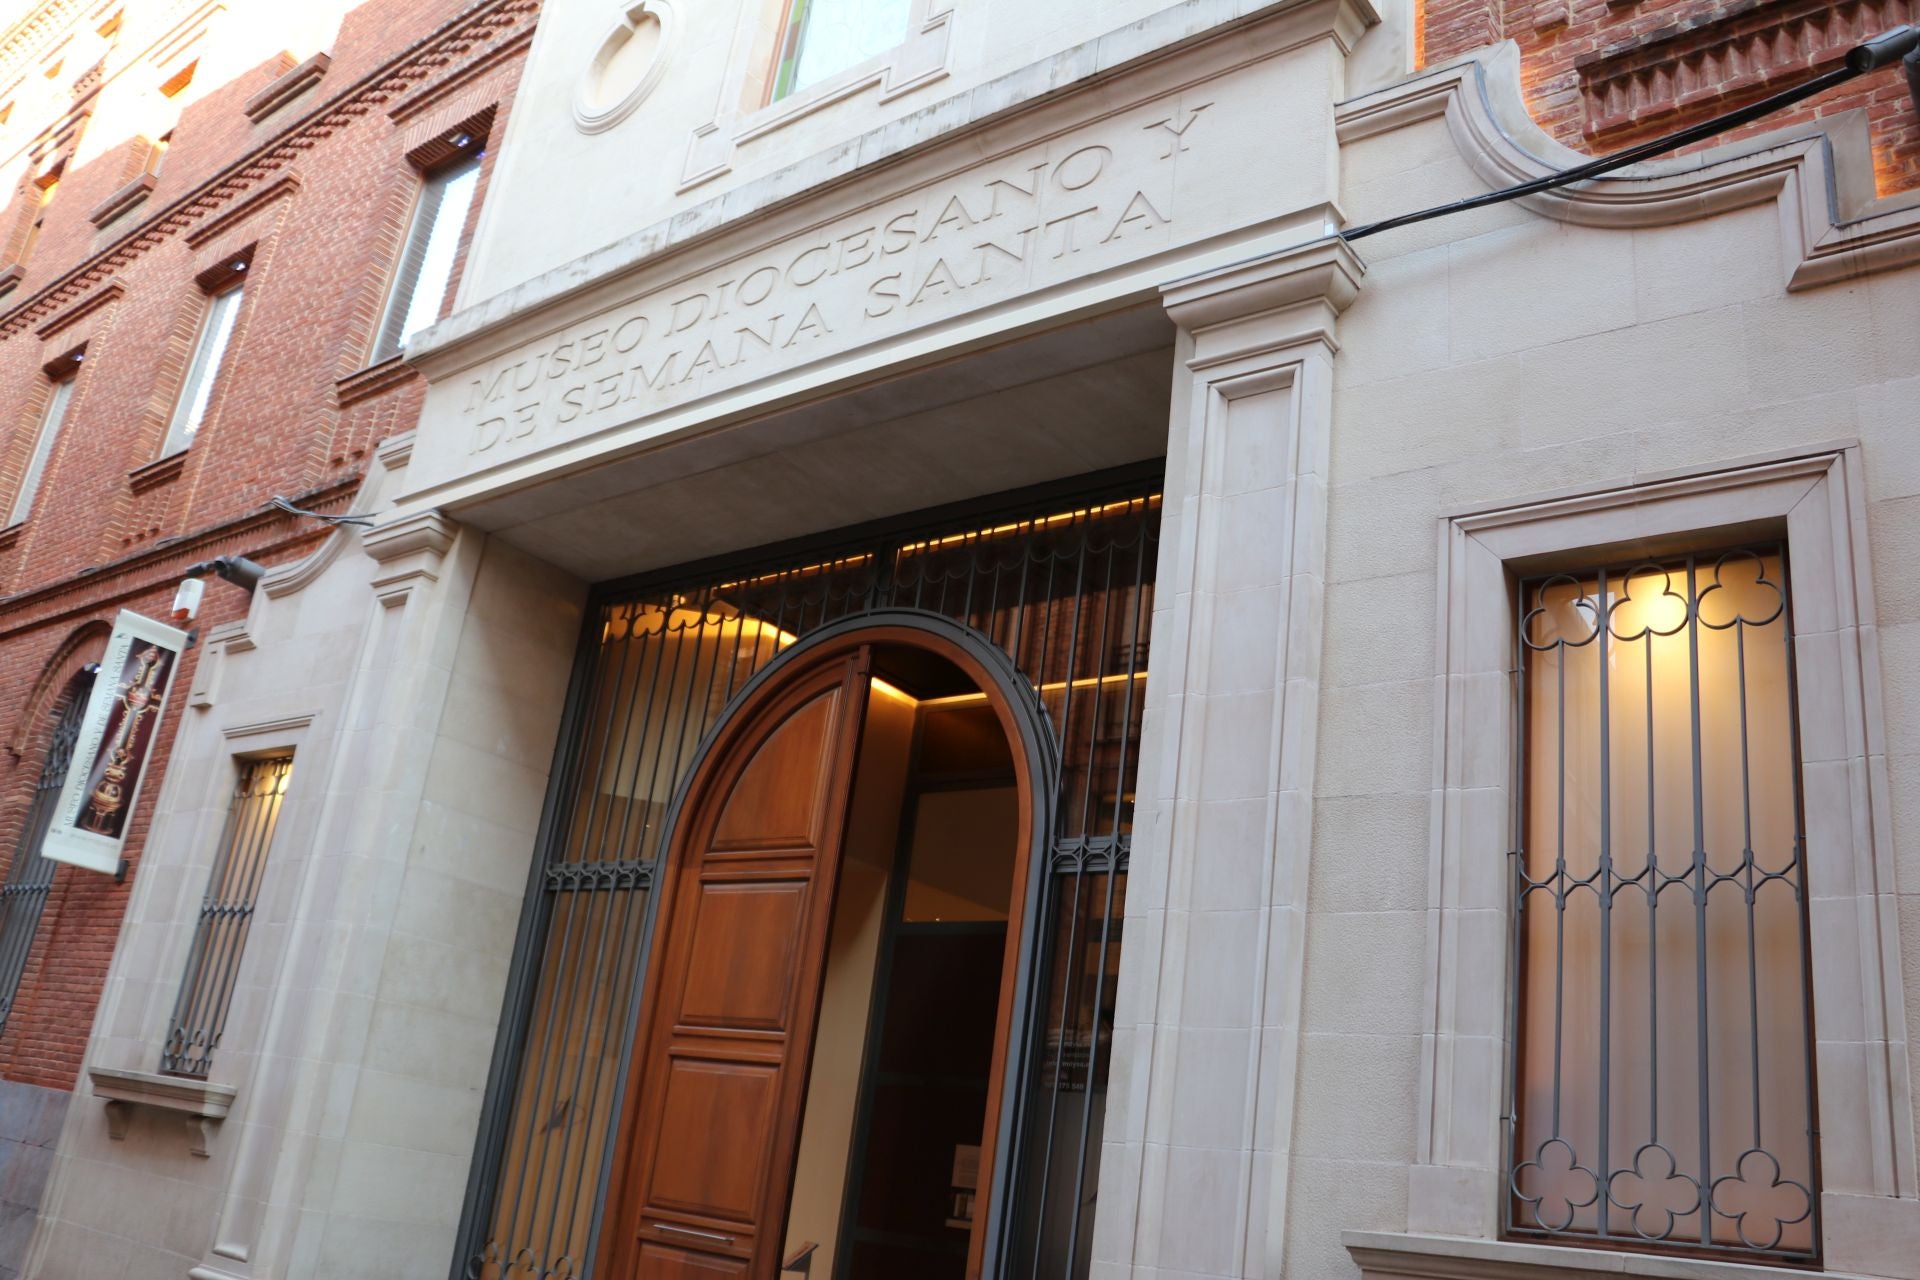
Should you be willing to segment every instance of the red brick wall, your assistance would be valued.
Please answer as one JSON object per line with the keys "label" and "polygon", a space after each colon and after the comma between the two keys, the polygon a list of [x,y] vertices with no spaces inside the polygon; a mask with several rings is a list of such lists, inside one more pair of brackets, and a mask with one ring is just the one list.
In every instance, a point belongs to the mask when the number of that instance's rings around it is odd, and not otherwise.
{"label": "red brick wall", "polygon": [[[1510,38],[1519,44],[1528,101],[1538,122],[1565,145],[1599,154],[1647,140],[1794,85],[1836,66],[1847,48],[1894,27],[1920,20],[1920,0],[1426,0],[1421,32],[1424,64],[1444,62],[1491,41]],[[1861,78],[1718,140],[1722,142],[1773,131],[1791,123],[1862,107],[1868,114],[1881,193],[1920,189],[1920,116],[1898,67]]]}
{"label": "red brick wall", "polygon": [[[273,512],[265,503],[276,493],[323,510],[344,508],[378,442],[414,426],[424,386],[397,364],[363,371],[419,178],[408,152],[496,104],[492,138],[500,138],[539,0],[367,0],[347,16],[320,84],[257,123],[241,108],[286,68],[282,58],[203,93],[181,116],[154,191],[128,213],[97,227],[87,215],[140,169],[135,138],[96,149],[96,159],[65,173],[20,284],[0,298],[0,519],[12,504],[46,397],[46,362],[84,343],[85,354],[58,441],[28,519],[0,535],[0,876],[13,858],[64,680],[102,648],[106,626],[121,607],[164,618],[181,573],[190,563],[233,552],[276,564],[314,550],[326,527]],[[57,871],[11,1018],[0,1038],[0,1076],[70,1089],[79,1067],[177,725],[199,651],[189,650],[128,846],[128,882],[63,867]],[[205,423],[177,465],[156,461],[206,302],[195,278],[251,249],[242,307]],[[199,628],[240,616],[248,602],[241,589],[211,580]],[[0,230],[20,223],[25,192],[0,219]]]}

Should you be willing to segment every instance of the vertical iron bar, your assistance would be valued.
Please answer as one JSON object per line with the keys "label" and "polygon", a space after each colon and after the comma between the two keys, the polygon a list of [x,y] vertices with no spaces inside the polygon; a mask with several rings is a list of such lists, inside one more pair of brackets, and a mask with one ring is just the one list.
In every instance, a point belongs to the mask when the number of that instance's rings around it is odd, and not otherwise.
{"label": "vertical iron bar", "polygon": [[1077,858],[1072,874],[1073,890],[1068,920],[1067,943],[1060,955],[1066,971],[1063,977],[1053,1079],[1048,1089],[1047,1122],[1042,1157],[1037,1167],[1038,1197],[1034,1210],[1035,1224],[1033,1262],[1028,1274],[1040,1280],[1040,1261],[1046,1235],[1046,1205],[1049,1197],[1053,1150],[1060,1096],[1069,1039],[1069,1016],[1074,1007],[1076,969],[1075,954],[1080,912],[1081,891],[1084,878],[1084,860]]}
{"label": "vertical iron bar", "polygon": [[[1515,747],[1511,764],[1510,849],[1508,854],[1513,911],[1508,925],[1509,971],[1513,985],[1507,1003],[1506,1045],[1509,1061],[1506,1103],[1502,1119],[1505,1127],[1507,1180],[1501,1199],[1503,1224],[1512,1228],[1518,1200],[1513,1170],[1519,1162],[1521,1045],[1519,1035],[1524,947],[1530,923],[1527,911],[1530,894],[1527,855],[1530,811],[1527,798],[1530,776],[1529,757],[1533,742],[1529,691],[1539,659],[1528,641],[1528,610],[1524,585],[1519,587],[1515,647],[1510,673],[1515,709]],[[1544,604],[1544,587],[1537,589],[1536,604]]]}
{"label": "vertical iron bar", "polygon": [[[597,856],[594,835],[595,817],[601,806],[600,800],[607,763],[607,752],[613,745],[621,703],[621,692],[627,682],[628,655],[636,647],[633,642],[638,610],[629,615],[627,641],[618,646],[618,658],[609,658],[613,666],[613,683],[605,701],[604,734],[601,741],[600,757],[589,774],[582,774],[586,789],[586,811],[579,828],[581,835],[576,851],[582,860],[591,860]],[[618,754],[611,757],[617,770]],[[610,795],[607,808],[611,809],[612,799]],[[612,652],[615,646],[608,644],[607,648]]]}
{"label": "vertical iron bar", "polygon": [[1709,1051],[1707,916],[1707,872],[1699,640],[1699,598],[1696,559],[1691,553],[1687,558],[1688,597],[1689,689],[1691,724],[1691,773],[1693,793],[1693,863],[1695,910],[1697,1073],[1702,1247],[1711,1247],[1713,1232],[1713,1208],[1711,1202],[1711,1089]]}
{"label": "vertical iron bar", "polygon": [[[662,631],[659,643],[631,641],[637,652],[635,692],[628,709],[629,721],[633,719],[633,703],[638,701],[639,673],[647,671],[650,655],[652,671],[647,681],[646,698],[637,721],[640,726],[640,734],[627,779],[628,812],[623,819],[618,850],[623,853],[630,850],[636,859],[644,859],[649,855],[646,846],[651,826],[651,795],[642,796],[639,790],[639,777],[646,754],[662,670],[665,665],[665,629],[672,622],[670,605],[662,614]],[[632,826],[637,814],[640,824],[638,834],[632,834]]]}
{"label": "vertical iron bar", "polygon": [[1599,1194],[1597,1206],[1597,1230],[1603,1238],[1609,1234],[1610,1202],[1608,1191],[1610,1176],[1611,911],[1614,886],[1614,877],[1611,854],[1610,721],[1609,641],[1613,608],[1608,589],[1607,574],[1603,567],[1598,573],[1596,598],[1598,606],[1599,798],[1599,838],[1597,880],[1600,937],[1598,1107],[1597,1165],[1599,1172]]}
{"label": "vertical iron bar", "polygon": [[1566,672],[1570,651],[1563,636],[1556,644],[1557,701],[1556,709],[1557,735],[1556,774],[1558,794],[1556,868],[1553,893],[1556,915],[1554,1054],[1552,1120],[1552,1137],[1561,1138],[1564,1023],[1564,992],[1566,913],[1569,896],[1566,852],[1567,774],[1566,738]]}
{"label": "vertical iron bar", "polygon": [[1749,720],[1747,700],[1745,622],[1737,613],[1733,625],[1736,644],[1736,669],[1741,751],[1740,765],[1743,812],[1743,837],[1742,868],[1747,924],[1751,1073],[1752,1147],[1762,1147],[1761,1062],[1759,1016],[1757,941],[1751,796]]}
{"label": "vertical iron bar", "polygon": [[1644,650],[1647,741],[1647,878],[1649,943],[1648,954],[1649,1026],[1649,1081],[1650,1141],[1659,1142],[1659,1004],[1657,906],[1662,887],[1658,859],[1656,770],[1655,766],[1654,631],[1649,627],[1643,636]]}

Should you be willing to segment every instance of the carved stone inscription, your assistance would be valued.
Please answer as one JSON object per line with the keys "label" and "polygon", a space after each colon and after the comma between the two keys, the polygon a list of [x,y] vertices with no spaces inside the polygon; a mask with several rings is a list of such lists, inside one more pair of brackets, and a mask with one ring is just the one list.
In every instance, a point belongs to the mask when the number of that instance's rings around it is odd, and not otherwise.
{"label": "carved stone inscription", "polygon": [[1176,215],[1174,171],[1205,136],[1207,102],[1178,106],[1161,103],[1107,122],[1092,136],[1069,136],[985,166],[961,179],[894,199],[625,305],[469,375],[461,393],[469,467],[484,467],[561,440],[577,438],[793,365],[1150,253],[1166,244]]}

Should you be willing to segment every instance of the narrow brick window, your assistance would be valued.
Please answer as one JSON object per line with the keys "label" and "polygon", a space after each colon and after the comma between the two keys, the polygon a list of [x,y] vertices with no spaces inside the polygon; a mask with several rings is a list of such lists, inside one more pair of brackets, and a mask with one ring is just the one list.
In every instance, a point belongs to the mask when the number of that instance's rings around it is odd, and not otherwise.
{"label": "narrow brick window", "polygon": [[157,176],[160,172],[172,142],[173,130],[169,129],[150,142],[148,148],[144,164],[144,173],[149,176]]}
{"label": "narrow brick window", "polygon": [[210,298],[191,362],[169,428],[164,455],[171,455],[190,446],[205,417],[218,380],[242,302],[244,265],[236,265],[232,280]]}
{"label": "narrow brick window", "polygon": [[373,356],[376,363],[399,354],[410,335],[437,321],[453,278],[459,244],[477,188],[482,157],[477,151],[429,174],[424,181],[382,321]]}
{"label": "narrow brick window", "polygon": [[8,520],[9,525],[17,524],[28,518],[63,421],[77,379],[72,372],[53,383],[46,406],[41,416],[20,486],[11,508]]}
{"label": "narrow brick window", "polygon": [[92,684],[90,671],[73,678],[57,707],[52,735],[4,883],[0,885],[0,1030],[4,1030],[11,1013],[57,864],[41,856],[40,849],[51,823],[66,779]]}
{"label": "narrow brick window", "polygon": [[900,44],[907,32],[910,0],[790,0],[779,66],[776,71],[773,98],[777,100],[828,79]]}
{"label": "narrow brick window", "polygon": [[15,260],[21,264],[29,260],[45,225],[50,206],[56,194],[63,171],[63,164],[54,167],[31,184],[37,191],[31,219]]}
{"label": "narrow brick window", "polygon": [[204,1079],[221,1039],[234,995],[236,978],[258,900],[262,875],[292,772],[291,755],[241,761],[238,779],[208,887],[200,912],[193,942],[162,1057],[163,1072]]}
{"label": "narrow brick window", "polygon": [[1817,1258],[1819,1237],[1807,892],[1785,548],[1777,544],[1561,574],[1522,584],[1521,843],[1514,855],[1516,1017],[1508,1233],[1514,1237],[1802,1263]]}

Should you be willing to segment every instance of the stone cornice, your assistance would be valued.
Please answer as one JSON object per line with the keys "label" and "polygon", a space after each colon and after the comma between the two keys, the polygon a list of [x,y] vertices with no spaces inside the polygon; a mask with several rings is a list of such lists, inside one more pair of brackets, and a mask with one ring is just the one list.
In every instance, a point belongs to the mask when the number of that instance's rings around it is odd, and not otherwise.
{"label": "stone cornice", "polygon": [[1366,268],[1352,248],[1334,236],[1292,249],[1214,270],[1167,285],[1162,291],[1167,311],[1182,328],[1198,333],[1247,318],[1305,304],[1324,304],[1337,317],[1357,296]]}
{"label": "stone cornice", "polygon": [[423,552],[441,556],[450,548],[459,527],[441,512],[429,510],[402,517],[368,531],[362,537],[369,555],[382,564]]}
{"label": "stone cornice", "polygon": [[483,0],[301,117],[193,191],[176,200],[110,246],[0,317],[0,340],[21,332],[68,304],[152,248],[213,218],[264,184],[272,183],[314,144],[385,104],[422,88],[448,72],[450,64],[472,51],[524,32],[537,14],[540,0]]}
{"label": "stone cornice", "polygon": [[322,51],[313,55],[289,69],[246,101],[241,110],[251,121],[258,123],[318,83],[331,66],[331,57]]}
{"label": "stone cornice", "polygon": [[438,581],[442,562],[456,541],[461,526],[435,508],[398,517],[361,535],[364,550],[380,564],[370,583],[382,604],[392,608],[406,600],[416,585]]}
{"label": "stone cornice", "polygon": [[[1693,156],[1652,161],[1582,184],[1524,198],[1519,202],[1537,214],[1575,224],[1626,229],[1677,224],[1771,201],[1778,208],[1787,255],[1789,290],[1811,288],[1920,262],[1920,195],[1876,198],[1866,117],[1857,109]],[[1342,145],[1442,116],[1464,160],[1490,188],[1500,188],[1541,177],[1590,159],[1554,141],[1532,121],[1523,101],[1517,46],[1510,41],[1338,105],[1335,125]]]}
{"label": "stone cornice", "polygon": [[[809,157],[692,206],[450,316],[411,338],[407,360],[434,378],[509,348],[521,339],[511,334],[537,312],[592,311],[596,295],[619,288],[618,281],[752,225],[764,225],[770,214],[796,207],[881,169],[945,147],[1008,118],[1100,89],[1114,77],[1216,42],[1248,60],[1328,38],[1345,52],[1380,18],[1370,0],[1187,0],[1153,15],[938,102],[834,146],[825,156]],[[1075,69],[1072,78],[1063,78],[1062,67]]]}

